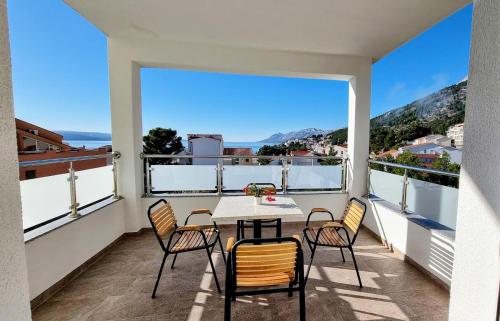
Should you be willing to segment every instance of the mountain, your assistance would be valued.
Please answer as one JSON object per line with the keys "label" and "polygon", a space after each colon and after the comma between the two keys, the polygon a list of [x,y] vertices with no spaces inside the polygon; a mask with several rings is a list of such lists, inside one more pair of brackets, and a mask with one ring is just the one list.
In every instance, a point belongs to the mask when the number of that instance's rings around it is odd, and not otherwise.
{"label": "mountain", "polygon": [[[448,128],[453,125],[464,122],[467,87],[467,79],[456,84],[447,87],[427,96],[402,107],[397,108],[375,117],[370,120],[371,129],[370,132],[370,150],[376,152],[393,148],[403,145],[408,141],[430,134],[440,134],[445,135]],[[347,128],[343,128],[332,132],[326,136],[332,143],[342,143],[347,141]]]}
{"label": "mountain", "polygon": [[465,102],[467,90],[467,81],[463,81],[459,83],[442,89],[437,92],[415,101],[403,107],[397,108],[371,119],[371,123],[372,127],[391,126],[397,125],[409,118],[417,119],[424,123],[428,123],[438,119],[449,117],[463,113],[465,109]]}
{"label": "mountain", "polygon": [[59,131],[54,131],[64,137],[62,138],[66,141],[82,140],[101,141],[111,141],[111,134],[109,133],[92,132],[88,132],[68,131],[61,130]]}
{"label": "mountain", "polygon": [[283,134],[284,133],[278,133],[274,134],[267,138],[258,142],[259,143],[271,143],[276,144],[283,143],[290,140],[307,138],[315,135],[319,135],[323,136],[333,131],[331,130],[325,130],[314,128],[303,129],[298,131],[294,131]]}

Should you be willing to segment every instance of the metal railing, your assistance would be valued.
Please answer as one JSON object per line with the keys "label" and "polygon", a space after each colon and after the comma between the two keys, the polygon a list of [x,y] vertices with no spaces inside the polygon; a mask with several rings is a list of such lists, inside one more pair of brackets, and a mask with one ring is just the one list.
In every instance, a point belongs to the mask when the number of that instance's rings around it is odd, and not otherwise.
{"label": "metal railing", "polygon": [[400,212],[404,214],[408,206],[407,205],[407,193],[409,181],[408,171],[413,171],[422,172],[430,174],[441,175],[450,177],[459,178],[461,174],[438,170],[430,168],[408,165],[403,164],[380,161],[370,159],[368,160],[367,183],[367,195],[371,194],[370,193],[370,185],[371,187],[370,178],[371,164],[376,164],[384,166],[385,168],[390,167],[395,168],[404,169],[402,187],[402,193],[400,205]]}
{"label": "metal railing", "polygon": [[[80,205],[77,198],[77,186],[76,182],[78,179],[74,166],[74,162],[99,159],[111,159],[111,162],[113,174],[113,188],[111,196],[115,199],[119,199],[118,188],[118,183],[117,160],[122,155],[116,151],[115,152],[103,154],[83,156],[74,157],[58,158],[43,160],[38,160],[19,162],[19,167],[21,168],[54,164],[67,163],[69,164],[68,173],[68,177],[70,196],[70,212],[67,216],[71,218],[76,218],[80,216],[78,211]],[[46,224],[60,217],[66,216],[65,214],[36,225],[38,227]],[[27,230],[31,230],[35,227],[31,227]],[[89,204],[85,205],[89,207]]]}
{"label": "metal railing", "polygon": [[[347,158],[332,156],[258,156],[254,155],[250,156],[242,155],[210,155],[204,156],[156,154],[145,154],[141,153],[140,158],[144,160],[145,176],[145,197],[150,197],[154,195],[152,184],[152,170],[151,166],[154,159],[170,159],[171,162],[175,161],[179,163],[183,160],[189,160],[200,159],[205,160],[216,159],[215,165],[216,175],[216,185],[214,189],[216,195],[222,195],[224,192],[224,171],[225,167],[238,165],[245,166],[249,165],[260,166],[268,166],[268,164],[253,163],[244,165],[238,164],[224,164],[224,161],[239,159],[250,159],[260,161],[277,161],[281,167],[281,193],[286,194],[290,193],[289,184],[289,175],[290,165],[300,162],[300,166],[333,166],[331,165],[323,165],[318,162],[320,160],[335,160],[342,166],[341,181],[340,192],[345,193],[347,189],[346,183],[347,181]],[[320,192],[328,191],[332,189],[319,189],[310,190],[310,191]],[[176,163],[162,165],[176,166]],[[195,192],[193,191],[182,191],[185,193]],[[311,160],[311,164],[307,164],[306,161]]]}

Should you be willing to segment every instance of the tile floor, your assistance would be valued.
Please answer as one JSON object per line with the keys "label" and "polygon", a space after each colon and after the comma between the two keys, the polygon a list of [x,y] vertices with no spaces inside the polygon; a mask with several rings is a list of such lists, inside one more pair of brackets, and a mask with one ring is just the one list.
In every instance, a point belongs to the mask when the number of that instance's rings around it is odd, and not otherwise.
{"label": "tile floor", "polygon": [[[137,321],[170,320],[176,321],[223,320],[224,295],[217,293],[205,251],[188,252],[178,256],[174,270],[169,269],[172,257],[168,257],[156,299],[150,298],[163,253],[151,231],[138,236],[127,237],[121,241],[106,255],[44,304],[33,311],[33,321],[82,320],[132,320]],[[415,268],[401,260],[362,229],[356,242],[355,251],[364,287],[359,288],[351,259],[342,264],[340,253],[337,249],[320,248],[316,255],[306,290],[307,321],[329,320],[340,321],[371,320],[397,320],[430,321],[447,320],[449,293]],[[287,321],[298,320],[298,294],[289,299],[285,293],[239,298],[233,305],[232,320],[243,321]],[[220,252],[217,247],[213,255],[222,289],[225,270]],[[301,230],[298,225],[284,226],[284,235],[290,235]],[[222,231],[224,247],[228,235],[234,235],[234,229],[226,226]],[[305,257],[308,264],[310,252],[305,248]]]}

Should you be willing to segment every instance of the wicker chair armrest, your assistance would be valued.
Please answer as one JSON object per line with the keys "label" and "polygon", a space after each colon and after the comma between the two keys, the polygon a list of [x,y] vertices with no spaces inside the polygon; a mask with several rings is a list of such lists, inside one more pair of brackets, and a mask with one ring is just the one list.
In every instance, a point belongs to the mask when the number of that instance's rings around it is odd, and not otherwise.
{"label": "wicker chair armrest", "polygon": [[176,231],[201,231],[201,226],[197,225],[186,225],[177,228]]}
{"label": "wicker chair armrest", "polygon": [[207,214],[212,215],[211,211],[209,209],[203,208],[199,208],[201,209],[195,209],[191,211],[191,214]]}
{"label": "wicker chair armrest", "polygon": [[344,227],[342,223],[336,221],[334,222],[328,222],[323,224],[322,227],[323,228],[340,228]]}
{"label": "wicker chair armrest", "polygon": [[230,252],[235,243],[235,238],[233,237],[229,237],[227,242],[226,249],[227,252]]}

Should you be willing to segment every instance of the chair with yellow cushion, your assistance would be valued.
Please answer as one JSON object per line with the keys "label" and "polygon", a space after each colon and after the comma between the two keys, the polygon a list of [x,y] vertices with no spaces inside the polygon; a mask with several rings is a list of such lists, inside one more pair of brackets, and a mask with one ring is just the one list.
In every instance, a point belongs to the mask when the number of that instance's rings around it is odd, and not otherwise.
{"label": "chair with yellow cushion", "polygon": [[[366,212],[366,204],[360,200],[354,197],[349,200],[342,217],[339,221],[335,221],[331,212],[323,208],[317,208],[312,210],[307,220],[306,227],[303,231],[304,237],[308,244],[311,251],[311,260],[306,275],[306,282],[311,267],[317,246],[323,246],[339,248],[342,255],[343,262],[345,262],[344,255],[342,249],[347,248],[351,253],[360,288],[362,284],[353,249],[353,245],[356,239],[362,222]],[[319,229],[309,227],[309,221],[311,215],[320,212],[330,214],[332,221],[323,224]]]}
{"label": "chair with yellow cushion", "polygon": [[221,292],[213,262],[211,256],[217,242],[219,243],[224,261],[226,263],[226,259],[222,245],[219,229],[215,223],[211,226],[192,225],[188,225],[189,218],[194,215],[212,215],[208,209],[194,209],[186,219],[184,226],[178,226],[177,221],[171,206],[166,200],[161,199],[148,207],[148,216],[154,232],[164,253],[161,265],[151,298],[155,298],[157,290],[164,266],[167,257],[171,254],[175,254],[171,267],[173,269],[177,254],[192,251],[201,250],[205,249],[211,266],[218,291]]}
{"label": "chair with yellow cushion", "polygon": [[227,245],[227,256],[225,294],[225,321],[231,321],[231,300],[236,301],[236,296],[240,296],[288,292],[290,297],[294,291],[299,291],[300,320],[305,321],[305,286],[303,256],[299,236],[295,235],[294,237],[287,237],[264,239],[244,239],[235,243],[234,237],[229,238]]}

